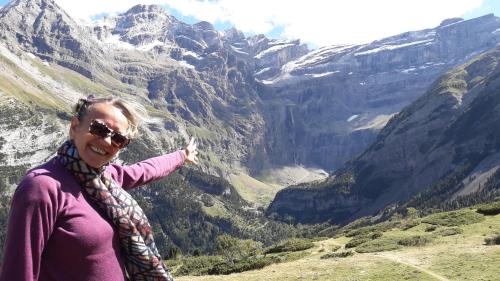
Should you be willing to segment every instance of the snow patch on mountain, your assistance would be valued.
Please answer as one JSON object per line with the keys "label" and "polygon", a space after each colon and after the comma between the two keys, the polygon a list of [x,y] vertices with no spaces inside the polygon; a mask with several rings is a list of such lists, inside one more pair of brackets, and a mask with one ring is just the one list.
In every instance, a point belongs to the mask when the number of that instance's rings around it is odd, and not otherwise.
{"label": "snow patch on mountain", "polygon": [[120,49],[133,50],[137,48],[133,45],[127,42],[120,40],[120,35],[116,34],[114,34],[105,38],[102,42],[108,47],[115,49]]}
{"label": "snow patch on mountain", "polygon": [[255,73],[255,76],[258,76],[272,69],[270,67],[266,67],[266,68],[261,69]]}
{"label": "snow patch on mountain", "polygon": [[294,46],[297,45],[293,43],[289,43],[287,44],[281,44],[273,46],[261,52],[254,57],[257,59],[261,59],[266,56],[274,53],[280,50],[284,49],[288,47]]}
{"label": "snow patch on mountain", "polygon": [[387,44],[389,45],[383,45],[379,47],[369,50],[361,52],[355,53],[354,56],[359,56],[368,55],[384,51],[390,51],[407,47],[419,45],[429,45],[433,44],[434,39],[426,39],[428,40],[424,40],[406,43],[402,44],[393,45]]}
{"label": "snow patch on mountain", "polygon": [[301,68],[305,68],[327,62],[332,56],[344,53],[357,45],[337,45],[335,46],[324,47],[313,51],[297,59],[286,64],[282,68],[282,72],[291,72],[297,69]]}
{"label": "snow patch on mountain", "polygon": [[234,52],[245,55],[249,55],[248,52],[244,51],[243,48],[234,46],[234,45],[235,44],[231,45],[231,48]]}
{"label": "snow patch on mountain", "polygon": [[332,75],[336,73],[338,73],[341,71],[332,71],[328,72],[313,74],[305,74],[309,76],[310,76],[314,78],[318,78]]}
{"label": "snow patch on mountain", "polygon": [[176,36],[176,40],[183,39],[195,45],[201,49],[205,49],[209,46],[204,41],[200,42],[201,41],[197,41],[187,36],[183,35],[180,35]]}
{"label": "snow patch on mountain", "polygon": [[189,62],[183,61],[178,61],[179,65],[186,68],[195,69],[195,66],[188,63]]}
{"label": "snow patch on mountain", "polygon": [[357,115],[354,115],[350,116],[347,120],[347,122],[350,122],[357,118],[359,115],[355,114]]}
{"label": "snow patch on mountain", "polygon": [[194,58],[194,59],[199,60],[203,59],[200,55],[195,52],[187,50],[183,50],[183,56],[188,56]]}
{"label": "snow patch on mountain", "polygon": [[155,47],[165,45],[164,43],[158,40],[154,40],[153,42],[147,44],[141,45],[136,47],[137,50],[146,52],[151,50]]}

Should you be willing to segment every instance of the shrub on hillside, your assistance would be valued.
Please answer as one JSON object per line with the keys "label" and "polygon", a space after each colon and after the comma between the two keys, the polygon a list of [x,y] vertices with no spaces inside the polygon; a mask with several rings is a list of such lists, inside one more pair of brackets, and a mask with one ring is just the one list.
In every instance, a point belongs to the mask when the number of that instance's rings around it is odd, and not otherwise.
{"label": "shrub on hillside", "polygon": [[374,233],[381,233],[394,227],[400,223],[392,222],[383,222],[385,223],[380,223],[375,225],[363,227],[355,229],[351,229],[347,231],[344,235],[347,237],[363,236],[367,236]]}
{"label": "shrub on hillside", "polygon": [[373,231],[373,227],[364,227],[357,229],[353,229],[346,232],[345,235],[347,237],[364,236]]}
{"label": "shrub on hillside", "polygon": [[182,259],[182,264],[179,269],[175,271],[175,276],[195,275],[206,275],[213,266],[220,263],[224,260],[221,256],[198,256],[196,257],[187,257]]}
{"label": "shrub on hillside", "polygon": [[381,232],[375,232],[373,233],[372,233],[366,236],[368,238],[373,240],[378,238],[382,237],[383,233]]}
{"label": "shrub on hillside", "polygon": [[279,257],[273,256],[266,256],[268,257],[263,257],[247,259],[243,260],[237,260],[232,263],[224,262],[215,265],[207,272],[211,275],[225,275],[233,273],[238,273],[250,270],[260,269],[264,267],[281,261]]}
{"label": "shrub on hillside", "polygon": [[408,219],[410,220],[403,221],[401,224],[400,228],[403,230],[407,230],[416,226],[420,224],[420,219]]}
{"label": "shrub on hillside", "polygon": [[358,236],[356,236],[349,241],[345,246],[345,248],[353,248],[358,246],[369,241],[377,239],[383,236],[382,232],[376,231],[377,232],[365,233],[363,231],[363,235],[358,234]]}
{"label": "shrub on hillside", "polygon": [[342,247],[338,245],[334,245],[331,247],[331,251],[334,252],[340,249]]}
{"label": "shrub on hillside", "polygon": [[454,211],[433,214],[423,219],[422,222],[435,225],[448,226],[455,226],[466,225],[476,223],[484,220],[484,216],[481,215],[471,210],[467,209],[462,210]]}
{"label": "shrub on hillside", "polygon": [[216,251],[219,255],[224,256],[227,260],[231,262],[237,259],[244,259],[251,256],[254,256],[261,251],[262,247],[262,243],[248,239],[244,240],[239,239],[227,234],[224,234],[217,237],[216,246]]}
{"label": "shrub on hillside", "polygon": [[415,236],[407,237],[403,238],[398,241],[398,244],[404,246],[422,246],[428,243],[432,240],[429,236],[425,236],[417,235]]}
{"label": "shrub on hillside", "polygon": [[395,250],[400,248],[400,247],[397,243],[397,241],[390,239],[380,239],[378,240],[372,240],[362,244],[357,247],[356,247],[355,251],[359,253],[365,253],[378,252]]}
{"label": "shrub on hillside", "polygon": [[436,230],[438,226],[436,225],[430,225],[426,227],[425,231],[427,232],[431,232]]}
{"label": "shrub on hillside", "polygon": [[362,244],[372,240],[366,237],[356,237],[352,239],[347,243],[346,242],[345,248],[353,248],[358,246]]}
{"label": "shrub on hillside", "polygon": [[484,215],[495,215],[500,214],[500,201],[495,201],[497,202],[494,202],[487,204],[480,205],[477,209],[477,212]]}
{"label": "shrub on hillside", "polygon": [[348,250],[350,251],[345,251],[337,252],[326,254],[320,257],[321,259],[336,258],[343,258],[354,255],[355,253],[354,251]]}
{"label": "shrub on hillside", "polygon": [[272,246],[266,249],[264,253],[267,254],[273,253],[290,252],[301,251],[309,249],[313,247],[314,245],[312,241],[308,239],[293,238],[284,241],[274,246]]}
{"label": "shrub on hillside", "polygon": [[435,235],[446,236],[450,236],[459,234],[463,233],[463,230],[461,228],[455,227],[451,227],[453,228],[447,228],[439,230],[434,233]]}
{"label": "shrub on hillside", "polygon": [[500,234],[498,235],[497,235],[491,238],[486,238],[485,240],[485,244],[488,245],[500,245]]}

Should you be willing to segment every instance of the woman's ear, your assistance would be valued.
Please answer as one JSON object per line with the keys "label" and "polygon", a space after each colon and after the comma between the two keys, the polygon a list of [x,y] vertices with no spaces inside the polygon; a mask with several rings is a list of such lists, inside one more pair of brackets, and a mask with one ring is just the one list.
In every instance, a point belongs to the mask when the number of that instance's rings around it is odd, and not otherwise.
{"label": "woman's ear", "polygon": [[69,132],[70,139],[74,139],[73,138],[76,133],[76,129],[77,130],[80,123],[80,122],[77,117],[73,116],[71,120],[71,122]]}

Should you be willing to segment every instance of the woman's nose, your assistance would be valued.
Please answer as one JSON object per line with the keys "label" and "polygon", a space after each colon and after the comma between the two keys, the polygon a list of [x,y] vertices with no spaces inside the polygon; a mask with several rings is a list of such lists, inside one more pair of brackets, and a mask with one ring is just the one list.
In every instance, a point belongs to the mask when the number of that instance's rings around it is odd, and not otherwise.
{"label": "woman's nose", "polygon": [[112,143],[111,136],[108,135],[108,136],[102,138],[103,141],[107,143],[106,144],[110,145],[111,147]]}

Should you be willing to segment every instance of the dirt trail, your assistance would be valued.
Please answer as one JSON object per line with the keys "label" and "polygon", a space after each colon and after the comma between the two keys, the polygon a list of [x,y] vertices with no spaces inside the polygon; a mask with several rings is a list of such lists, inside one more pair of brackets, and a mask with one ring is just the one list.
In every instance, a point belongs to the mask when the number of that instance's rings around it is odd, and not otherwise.
{"label": "dirt trail", "polygon": [[406,265],[416,269],[429,275],[436,278],[437,280],[444,281],[450,281],[450,280],[432,271],[419,266],[412,263],[406,260],[402,257],[401,256],[391,252],[381,252],[379,253],[373,254],[374,257],[382,258]]}

